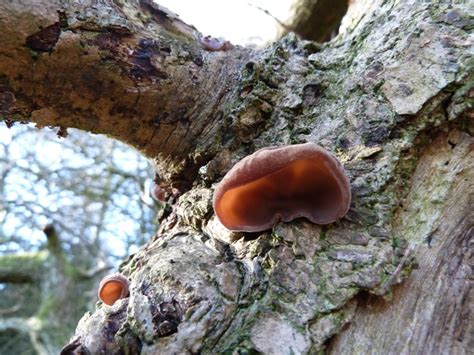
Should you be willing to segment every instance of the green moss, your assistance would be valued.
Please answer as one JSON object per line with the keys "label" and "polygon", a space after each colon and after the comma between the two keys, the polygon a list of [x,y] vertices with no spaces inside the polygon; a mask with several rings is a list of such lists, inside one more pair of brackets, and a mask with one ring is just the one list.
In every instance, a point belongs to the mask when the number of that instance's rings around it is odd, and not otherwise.
{"label": "green moss", "polygon": [[0,267],[19,267],[29,265],[36,266],[44,262],[48,254],[45,250],[40,252],[24,253],[9,254],[5,255],[0,258]]}
{"label": "green moss", "polygon": [[321,230],[320,235],[320,240],[323,241],[327,239],[327,230],[324,226]]}

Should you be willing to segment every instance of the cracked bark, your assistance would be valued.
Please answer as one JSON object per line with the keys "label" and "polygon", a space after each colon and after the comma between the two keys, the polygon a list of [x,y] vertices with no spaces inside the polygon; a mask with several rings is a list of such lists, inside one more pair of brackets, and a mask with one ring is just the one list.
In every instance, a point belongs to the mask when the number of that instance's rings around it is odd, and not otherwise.
{"label": "cracked bark", "polygon": [[[225,51],[209,52],[200,46],[199,32],[151,1],[41,1],[33,8],[25,2],[1,4],[0,90],[0,111],[7,123],[30,121],[40,126],[74,127],[115,137],[135,147],[156,162],[159,182],[174,205],[155,236],[145,247],[122,264],[121,271],[131,278],[131,297],[85,315],[64,352],[201,353],[260,351],[266,353],[310,353],[327,348],[336,352],[385,350],[390,353],[423,351],[429,342],[430,349],[461,353],[472,349],[471,276],[468,243],[472,242],[472,166],[472,19],[467,2],[413,3],[409,6],[392,1],[365,2],[365,13],[354,15],[342,34],[321,49],[290,34],[262,51],[234,47]],[[235,161],[264,146],[314,141],[340,157],[351,179],[353,201],[348,215],[337,223],[322,227],[300,220],[275,226],[272,231],[254,234],[227,232],[215,218],[211,205],[213,186]],[[437,311],[424,309],[421,303],[431,307],[435,301]],[[391,287],[408,277],[392,294]],[[438,293],[425,291],[434,284]],[[448,322],[450,331],[440,331]]]}

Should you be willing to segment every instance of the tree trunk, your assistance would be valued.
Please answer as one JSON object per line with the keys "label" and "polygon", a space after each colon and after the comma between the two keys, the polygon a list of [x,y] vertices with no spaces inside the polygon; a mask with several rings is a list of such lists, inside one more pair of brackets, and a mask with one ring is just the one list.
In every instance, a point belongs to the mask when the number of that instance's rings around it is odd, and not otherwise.
{"label": "tree trunk", "polygon": [[[473,118],[472,23],[468,1],[431,3],[425,2],[367,1],[336,39],[320,48],[291,34],[263,50],[250,50],[203,38],[199,32],[150,0],[37,1],[33,7],[25,1],[0,3],[0,111],[7,123],[30,121],[40,126],[56,126],[62,136],[70,126],[115,137],[137,148],[157,163],[157,183],[163,188],[171,208],[154,238],[120,267],[131,280],[130,297],[84,316],[64,353],[220,353],[313,353],[326,348],[336,353],[468,353],[473,346],[472,286],[473,166]],[[211,204],[214,186],[236,161],[262,147],[312,141],[335,153],[350,175],[353,197],[350,211],[342,221],[320,227],[303,220],[277,224],[271,231],[253,234],[228,232],[216,219]]]}

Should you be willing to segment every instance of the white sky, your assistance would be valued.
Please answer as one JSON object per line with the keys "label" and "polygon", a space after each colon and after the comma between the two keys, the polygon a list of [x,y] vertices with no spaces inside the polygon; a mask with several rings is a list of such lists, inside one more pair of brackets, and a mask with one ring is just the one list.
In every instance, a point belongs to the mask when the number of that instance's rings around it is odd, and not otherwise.
{"label": "white sky", "polygon": [[210,35],[214,37],[222,37],[234,44],[245,45],[253,44],[260,46],[275,39],[278,31],[278,25],[275,20],[263,12],[248,4],[255,5],[268,11],[282,22],[286,22],[290,12],[290,8],[294,0],[155,0],[158,4],[162,5],[180,16],[183,21],[194,26],[205,35]]}

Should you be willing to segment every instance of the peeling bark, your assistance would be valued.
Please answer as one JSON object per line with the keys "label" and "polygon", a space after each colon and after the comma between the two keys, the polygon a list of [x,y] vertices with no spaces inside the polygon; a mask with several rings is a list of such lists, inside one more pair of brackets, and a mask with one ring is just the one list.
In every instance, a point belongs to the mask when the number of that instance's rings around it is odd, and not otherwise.
{"label": "peeling bark", "polygon": [[[22,2],[0,5],[1,17],[0,110],[7,121],[31,121],[40,126],[74,127],[109,135],[128,143],[156,161],[159,182],[171,205],[156,236],[143,249],[124,262],[120,270],[131,278],[130,296],[109,307],[99,305],[95,313],[84,316],[64,353],[98,352],[187,353],[249,352],[278,353],[312,353],[324,349],[331,338],[330,349],[337,351],[383,348],[386,343],[390,352],[423,349],[423,344],[452,353],[470,351],[473,335],[462,331],[472,321],[467,294],[473,282],[468,276],[468,243],[472,238],[472,224],[465,214],[472,201],[472,155],[472,23],[467,2],[409,3],[382,0],[366,3],[366,12],[345,27],[347,31],[322,48],[290,34],[261,52],[240,48],[210,52],[200,45],[198,32],[152,1],[100,1],[88,2],[47,2],[35,9]],[[353,202],[345,219],[328,226],[317,226],[303,220],[275,226],[272,231],[254,234],[230,233],[215,219],[211,204],[214,185],[236,161],[264,146],[314,141],[335,154],[344,165],[351,180]],[[437,300],[438,316],[412,304],[415,295],[426,291],[424,281],[445,296]],[[417,314],[401,337],[397,331],[406,319],[394,323],[392,332],[383,332],[384,321],[400,314]],[[456,162],[460,172],[437,166],[446,156]],[[55,38],[46,27],[60,23],[60,38],[48,52]],[[31,35],[39,43],[34,50],[24,45]],[[432,266],[437,267],[442,283],[429,276]],[[432,327],[449,322],[450,332],[442,332]],[[458,147],[452,151],[446,148],[446,137]],[[391,292],[392,287],[407,277],[408,281]],[[369,307],[383,303],[380,314]],[[422,299],[432,303],[431,294]],[[425,241],[434,243],[429,250]],[[408,278],[417,263],[418,269]]]}

